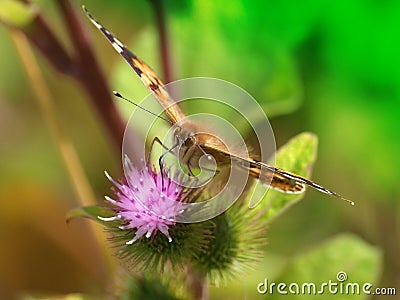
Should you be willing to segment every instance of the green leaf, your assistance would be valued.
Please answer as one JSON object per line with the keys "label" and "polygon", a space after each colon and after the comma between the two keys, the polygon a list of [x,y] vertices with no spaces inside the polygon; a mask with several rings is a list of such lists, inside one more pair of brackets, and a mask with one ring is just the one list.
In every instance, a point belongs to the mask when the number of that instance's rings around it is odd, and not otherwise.
{"label": "green leaf", "polygon": [[[351,234],[343,234],[335,237],[318,247],[312,250],[307,253],[301,254],[294,258],[278,279],[274,280],[275,283],[283,282],[287,284],[294,282],[299,284],[301,289],[302,283],[315,283],[317,291],[321,289],[321,285],[330,281],[337,283],[340,289],[340,282],[343,282],[343,289],[346,290],[346,284],[354,283],[360,285],[360,295],[353,295],[350,288],[350,294],[341,293],[331,294],[326,286],[323,294],[309,295],[300,294],[296,295],[290,294],[289,299],[340,299],[344,300],[363,299],[368,298],[368,295],[363,294],[362,287],[365,283],[369,283],[376,288],[382,265],[382,254],[379,249],[366,243],[360,238]],[[276,291],[273,295],[268,294],[268,299],[288,299],[288,295],[279,295]],[[347,279],[342,281],[337,280],[340,271],[345,273]]]}
{"label": "green leaf", "polygon": [[108,227],[115,227],[115,222],[105,222],[99,219],[98,216],[105,217],[111,217],[115,215],[115,213],[110,209],[105,207],[97,206],[89,206],[85,207],[81,207],[70,210],[67,214],[66,218],[67,222],[71,221],[72,219],[79,218],[88,218],[99,223]]}
{"label": "green leaf", "polygon": [[30,23],[37,14],[37,7],[31,4],[25,4],[19,1],[11,0],[2,0],[0,3],[0,21],[6,24],[17,27],[22,27]]}
{"label": "green leaf", "polygon": [[[317,146],[317,137],[313,134],[305,132],[298,135],[293,138],[286,144],[279,149],[276,156],[276,166],[290,172],[303,176],[309,177],[311,174],[311,170],[316,158]],[[304,197],[304,193],[298,194],[287,194],[271,189],[267,193],[261,201],[257,198],[257,194],[259,191],[263,192],[262,183],[256,182],[253,188],[254,193],[250,202],[250,207],[257,205],[255,201],[259,201],[257,209],[266,209],[267,211],[264,217],[270,222],[274,218],[292,205],[300,201]]]}

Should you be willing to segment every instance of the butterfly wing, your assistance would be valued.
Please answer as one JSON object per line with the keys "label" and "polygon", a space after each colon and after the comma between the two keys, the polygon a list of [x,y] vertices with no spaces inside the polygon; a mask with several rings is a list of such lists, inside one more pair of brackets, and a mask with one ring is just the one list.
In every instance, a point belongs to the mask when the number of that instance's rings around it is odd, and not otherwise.
{"label": "butterfly wing", "polygon": [[213,152],[221,157],[225,157],[225,161],[231,160],[239,166],[247,170],[250,175],[258,179],[263,183],[279,191],[286,193],[298,194],[305,191],[305,186],[308,186],[321,192],[352,203],[354,203],[346,199],[337,193],[326,188],[304,177],[284,170],[277,167],[274,167],[251,158],[246,158],[230,153],[223,149],[219,149],[215,145],[209,149],[205,148],[205,152],[212,154]]}
{"label": "butterfly wing", "polygon": [[[249,158],[244,158],[239,155],[235,155],[217,146],[207,147],[207,143],[203,143],[200,147],[206,152],[218,158],[220,162],[226,162],[231,160],[249,171],[250,175],[258,179],[262,182],[282,192],[296,194],[304,191],[306,185],[311,187],[321,192],[347,201],[353,204],[353,202],[346,199],[340,195],[308,179],[303,177]],[[165,88],[163,83],[149,66],[141,60],[135,55],[109,31],[105,28],[83,7],[84,11],[90,20],[103,34],[107,38],[114,48],[125,60],[129,64],[149,90],[153,92],[159,102],[165,110],[168,116],[173,123],[177,123],[186,117],[176,102],[174,101]]]}
{"label": "butterfly wing", "polygon": [[[261,167],[258,163],[250,163],[248,167],[250,175],[259,179],[263,183],[270,186],[275,189],[284,193],[297,194],[301,193],[305,191],[305,186],[304,184],[293,179],[287,177],[286,174],[278,173],[278,169],[278,168],[270,166],[265,164]],[[279,170],[285,173],[288,173],[280,169]]]}
{"label": "butterfly wing", "polygon": [[[264,180],[268,184],[272,187],[278,190],[287,193],[299,194],[305,190],[305,186],[308,186],[323,193],[330,195],[335,197],[349,202],[353,205],[353,202],[343,197],[339,194],[316,183],[306,178],[301,176],[284,170],[279,168],[270,166],[264,163],[257,161],[249,161],[249,166],[250,172],[254,172],[263,183]],[[273,174],[271,181],[271,174]]]}
{"label": "butterfly wing", "polygon": [[156,98],[163,107],[170,120],[174,123],[181,121],[186,116],[175,101],[174,101],[165,88],[163,83],[151,68],[134,54],[120,41],[109,31],[103,26],[89,13],[85,7],[82,7],[89,19],[102,33],[106,37],[113,47],[124,59],[132,68],[147,88],[154,94]]}

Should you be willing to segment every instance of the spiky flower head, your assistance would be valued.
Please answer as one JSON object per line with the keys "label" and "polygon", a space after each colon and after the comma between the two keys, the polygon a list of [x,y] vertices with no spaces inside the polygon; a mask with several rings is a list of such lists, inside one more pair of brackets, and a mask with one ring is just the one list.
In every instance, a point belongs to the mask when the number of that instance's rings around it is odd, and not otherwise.
{"label": "spiky flower head", "polygon": [[136,230],[135,236],[125,244],[132,244],[143,236],[149,238],[154,235],[159,231],[167,237],[169,242],[173,241],[168,231],[170,227],[175,225],[176,216],[183,212],[183,205],[182,201],[185,195],[186,190],[178,183],[177,176],[173,180],[169,175],[168,170],[161,169],[158,173],[154,167],[149,167],[144,164],[141,170],[135,169],[127,156],[124,160],[125,168],[126,182],[122,183],[115,181],[106,171],[105,173],[108,178],[114,185],[115,200],[107,196],[104,198],[109,202],[114,205],[115,216],[105,218],[100,216],[98,218],[104,221],[112,221],[121,220],[124,224],[118,227],[122,230]]}

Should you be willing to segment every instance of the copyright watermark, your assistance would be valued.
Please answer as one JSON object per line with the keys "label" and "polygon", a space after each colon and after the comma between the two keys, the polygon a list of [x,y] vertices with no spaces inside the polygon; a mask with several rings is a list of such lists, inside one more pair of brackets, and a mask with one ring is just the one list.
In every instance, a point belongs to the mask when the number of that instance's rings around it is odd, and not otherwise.
{"label": "copyright watermark", "polygon": [[396,288],[392,287],[375,287],[369,282],[361,283],[348,281],[348,276],[346,272],[341,271],[336,274],[336,280],[331,280],[321,283],[306,282],[302,283],[294,282],[289,283],[281,282],[277,283],[275,282],[271,282],[266,278],[256,286],[259,294],[271,294],[312,295],[322,294],[357,295],[363,294],[368,295],[396,295]]}

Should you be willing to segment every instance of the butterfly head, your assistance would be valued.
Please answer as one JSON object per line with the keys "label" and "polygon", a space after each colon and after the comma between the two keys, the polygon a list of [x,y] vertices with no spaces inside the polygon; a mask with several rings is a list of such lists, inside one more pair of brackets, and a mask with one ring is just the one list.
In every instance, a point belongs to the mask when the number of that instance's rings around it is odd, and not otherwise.
{"label": "butterfly head", "polygon": [[205,157],[208,161],[212,161],[212,156],[204,151],[202,145],[204,144],[203,137],[204,134],[196,132],[196,125],[192,123],[187,122],[182,126],[177,125],[174,132],[177,145],[178,143],[178,155],[180,159],[183,163],[188,164],[192,166],[197,168],[199,165],[199,161],[201,157]]}
{"label": "butterfly head", "polygon": [[190,133],[186,138],[184,141],[185,146],[188,147],[192,147],[197,145],[197,139],[195,134],[194,133]]}
{"label": "butterfly head", "polygon": [[175,124],[174,125],[174,135],[177,140],[177,143],[181,146],[185,145],[186,146],[192,146],[196,144],[197,142],[196,133],[196,127],[190,122],[186,122],[182,123],[183,122]]}
{"label": "butterfly head", "polygon": [[198,144],[196,134],[193,132],[182,127],[178,126],[175,130],[175,136],[180,148],[189,148],[194,147]]}

